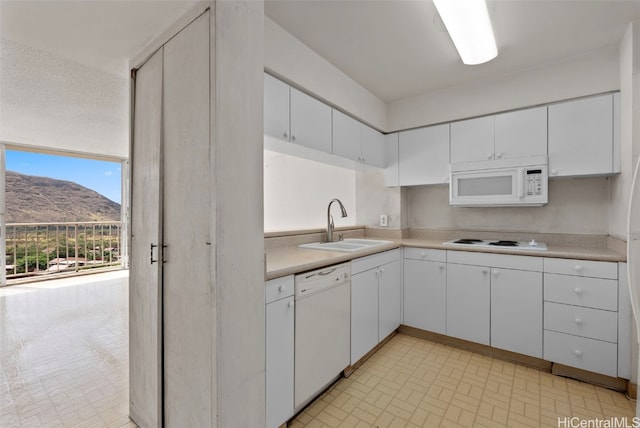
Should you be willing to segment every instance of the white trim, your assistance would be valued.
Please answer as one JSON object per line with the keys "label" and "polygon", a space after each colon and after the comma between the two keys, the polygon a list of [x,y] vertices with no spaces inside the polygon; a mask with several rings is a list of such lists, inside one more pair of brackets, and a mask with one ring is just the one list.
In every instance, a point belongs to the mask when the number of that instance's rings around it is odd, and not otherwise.
{"label": "white trim", "polygon": [[32,145],[28,145],[0,140],[0,144],[5,146],[7,150],[12,150],[30,152],[63,156],[105,161],[119,162],[128,158],[122,157],[105,155],[97,153],[60,149],[43,146]]}
{"label": "white trim", "polygon": [[0,185],[0,287],[5,286],[6,284],[6,245],[5,208],[5,192],[6,188],[5,171],[6,170],[5,163],[5,145],[0,143],[0,174],[2,185]]}

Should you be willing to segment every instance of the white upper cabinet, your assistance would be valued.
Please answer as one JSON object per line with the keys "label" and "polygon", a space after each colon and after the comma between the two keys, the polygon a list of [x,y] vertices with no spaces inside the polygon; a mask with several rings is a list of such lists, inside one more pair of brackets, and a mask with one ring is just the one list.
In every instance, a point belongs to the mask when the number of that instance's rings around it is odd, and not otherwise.
{"label": "white upper cabinet", "polygon": [[494,157],[497,159],[505,159],[528,156],[547,155],[547,106],[540,107],[499,114],[495,116],[495,128]]}
{"label": "white upper cabinet", "polygon": [[549,135],[548,139],[549,157],[549,177],[555,177],[601,175],[605,175],[619,172],[619,168],[614,166],[614,150],[619,149],[614,146],[614,94],[607,94],[588,98],[555,104],[549,106]]}
{"label": "white upper cabinet", "polygon": [[332,120],[331,107],[305,94],[294,88],[290,88],[290,96],[291,114],[290,112],[291,141],[313,149],[331,153],[332,143],[331,127]]}
{"label": "white upper cabinet", "polygon": [[385,167],[385,158],[384,135],[337,110],[333,109],[333,125],[332,129],[333,143],[333,154],[353,160],[364,164],[381,168]]}
{"label": "white upper cabinet", "polygon": [[390,134],[384,135],[385,166],[384,175],[384,182],[386,187],[395,187],[399,186],[399,135],[397,132]]}
{"label": "white upper cabinet", "polygon": [[385,153],[385,136],[376,130],[365,125],[362,125],[362,162],[368,165],[383,168],[386,166]]}
{"label": "white upper cabinet", "polygon": [[333,126],[332,130],[333,134],[333,154],[360,162],[362,158],[362,152],[361,148],[362,142],[362,124],[337,110],[333,109]]}
{"label": "white upper cabinet", "polygon": [[481,161],[516,158],[547,154],[547,107],[538,107],[455,122],[451,124],[451,163]]}
{"label": "white upper cabinet", "polygon": [[399,186],[447,183],[449,173],[449,124],[443,124],[429,127],[399,132],[399,153],[398,157],[399,165]]}
{"label": "white upper cabinet", "polygon": [[494,158],[494,116],[488,116],[451,123],[451,163],[475,161],[490,160]]}
{"label": "white upper cabinet", "polygon": [[290,115],[290,86],[267,74],[264,74],[264,134],[272,137],[289,141],[290,135],[290,127],[289,123]]}

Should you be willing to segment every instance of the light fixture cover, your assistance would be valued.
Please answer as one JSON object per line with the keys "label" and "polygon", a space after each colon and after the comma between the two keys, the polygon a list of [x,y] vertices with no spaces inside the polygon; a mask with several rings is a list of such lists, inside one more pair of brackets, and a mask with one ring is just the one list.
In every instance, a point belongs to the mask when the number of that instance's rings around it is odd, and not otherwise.
{"label": "light fixture cover", "polygon": [[464,64],[471,65],[481,64],[489,61],[497,56],[498,52],[485,0],[433,0],[433,1]]}

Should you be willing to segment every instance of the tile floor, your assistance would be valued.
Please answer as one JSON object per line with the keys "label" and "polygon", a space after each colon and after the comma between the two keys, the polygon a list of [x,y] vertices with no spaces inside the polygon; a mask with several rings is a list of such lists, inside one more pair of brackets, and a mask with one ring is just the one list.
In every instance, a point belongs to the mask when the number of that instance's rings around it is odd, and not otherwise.
{"label": "tile floor", "polygon": [[[494,427],[558,427],[558,418],[576,417],[586,420],[634,416],[635,403],[627,400],[623,394],[443,345],[404,335],[397,335],[349,377],[341,380],[293,421],[291,427]],[[127,272],[118,271],[103,274],[8,287],[0,289],[0,428],[24,427],[136,427],[128,418]]]}
{"label": "tile floor", "polygon": [[399,334],[394,337],[350,376],[340,380],[293,421],[290,427],[453,427],[554,427],[571,425],[559,425],[558,419],[577,417],[583,420],[627,417],[628,426],[632,426],[635,403],[627,399],[624,394],[500,360],[409,336]]}
{"label": "tile floor", "polygon": [[12,286],[0,288],[0,428],[24,427],[115,427],[135,427],[128,417],[128,275],[125,270],[107,273]]}

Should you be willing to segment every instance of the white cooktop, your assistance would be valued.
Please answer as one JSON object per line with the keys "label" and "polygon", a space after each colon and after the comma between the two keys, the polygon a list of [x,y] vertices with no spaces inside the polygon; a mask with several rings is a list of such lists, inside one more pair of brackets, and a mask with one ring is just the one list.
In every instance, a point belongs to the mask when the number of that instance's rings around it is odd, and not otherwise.
{"label": "white cooktop", "polygon": [[547,250],[547,245],[542,242],[538,242],[534,240],[528,241],[518,241],[496,240],[461,239],[447,241],[442,244],[447,245],[465,247],[496,248],[498,248],[513,250]]}

